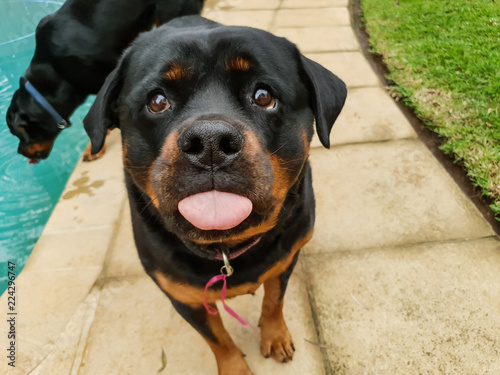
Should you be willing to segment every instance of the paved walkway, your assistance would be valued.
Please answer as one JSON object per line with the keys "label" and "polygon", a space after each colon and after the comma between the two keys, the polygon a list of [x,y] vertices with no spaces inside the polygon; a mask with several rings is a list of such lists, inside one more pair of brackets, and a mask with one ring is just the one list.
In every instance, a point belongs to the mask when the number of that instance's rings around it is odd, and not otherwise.
{"label": "paved walkway", "polygon": [[[223,313],[227,328],[244,352],[255,374],[468,374],[500,374],[500,242],[486,221],[422,143],[389,97],[365,60],[350,25],[347,0],[284,0],[208,1],[206,16],[228,24],[241,24],[264,28],[293,40],[305,53],[342,77],[350,88],[347,104],[332,133],[333,150],[322,149],[316,140],[311,152],[318,209],[315,236],[304,250],[286,296],[285,315],[298,350],[292,363],[282,364],[260,357],[258,321],[262,294],[239,297],[229,302],[253,326],[247,330]],[[122,175],[119,133],[115,132],[106,156],[95,163],[79,164],[18,282],[18,357],[15,371],[5,366],[5,350],[0,365],[0,373],[63,375],[157,374],[162,364],[162,347],[168,360],[164,374],[216,375],[216,366],[212,354],[200,336],[177,315],[166,298],[142,270],[133,243]],[[0,323],[2,348],[6,347],[6,322]],[[7,306],[5,294],[0,300],[2,312]]]}

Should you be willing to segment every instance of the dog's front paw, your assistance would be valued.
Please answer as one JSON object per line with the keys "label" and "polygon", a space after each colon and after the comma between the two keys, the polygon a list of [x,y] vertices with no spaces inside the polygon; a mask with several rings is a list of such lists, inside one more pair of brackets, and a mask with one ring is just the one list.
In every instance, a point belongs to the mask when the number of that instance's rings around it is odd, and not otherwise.
{"label": "dog's front paw", "polygon": [[272,357],[274,359],[279,362],[286,363],[292,360],[295,350],[292,337],[282,317],[267,318],[262,317],[260,321],[261,333],[261,354],[266,358]]}
{"label": "dog's front paw", "polygon": [[84,151],[83,156],[83,161],[88,162],[96,160],[100,158],[104,155],[106,149],[105,144],[103,147],[99,152],[95,154],[91,154],[91,144],[89,143]]}

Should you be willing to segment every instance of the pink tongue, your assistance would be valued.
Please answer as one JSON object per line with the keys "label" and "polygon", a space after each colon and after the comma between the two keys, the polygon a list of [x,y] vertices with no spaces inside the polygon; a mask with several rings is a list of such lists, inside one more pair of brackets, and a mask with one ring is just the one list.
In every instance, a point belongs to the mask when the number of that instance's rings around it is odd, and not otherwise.
{"label": "pink tongue", "polygon": [[252,210],[252,203],[248,198],[235,194],[213,190],[213,191],[196,194],[183,199],[179,202],[178,207],[181,214],[192,224],[196,227],[203,230],[224,230],[232,228],[239,224],[249,216]]}

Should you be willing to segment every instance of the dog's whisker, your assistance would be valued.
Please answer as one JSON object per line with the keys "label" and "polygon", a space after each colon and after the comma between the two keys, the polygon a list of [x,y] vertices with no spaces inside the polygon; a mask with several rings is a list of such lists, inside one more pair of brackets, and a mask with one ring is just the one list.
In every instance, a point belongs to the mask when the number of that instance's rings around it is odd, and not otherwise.
{"label": "dog's whisker", "polygon": [[286,142],[277,149],[268,155],[270,156],[274,155],[276,153],[286,145],[290,142]]}

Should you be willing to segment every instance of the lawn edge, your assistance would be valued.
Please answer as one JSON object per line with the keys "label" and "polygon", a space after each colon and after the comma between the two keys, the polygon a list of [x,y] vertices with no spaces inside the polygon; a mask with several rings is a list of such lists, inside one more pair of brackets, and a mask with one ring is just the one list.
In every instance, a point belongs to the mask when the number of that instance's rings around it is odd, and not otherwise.
{"label": "lawn edge", "polygon": [[[398,107],[402,112],[410,123],[420,139],[441,164],[459,187],[469,198],[493,228],[496,234],[500,236],[500,217],[496,217],[495,213],[490,206],[495,203],[495,198],[486,195],[481,187],[474,186],[474,183],[467,174],[467,170],[462,162],[457,162],[454,157],[453,153],[447,154],[439,148],[444,144],[445,138],[440,137],[437,133],[428,128],[416,114],[416,110],[406,104],[402,98],[391,96]],[[384,88],[388,88],[395,85],[389,82],[385,76],[389,73],[389,69],[380,53],[374,53],[370,52],[370,37],[366,29],[363,19],[363,12],[361,4],[361,0],[349,0],[349,11],[353,30],[360,45],[361,51],[380,80]]]}

